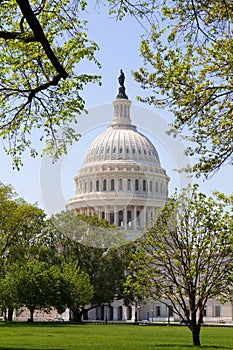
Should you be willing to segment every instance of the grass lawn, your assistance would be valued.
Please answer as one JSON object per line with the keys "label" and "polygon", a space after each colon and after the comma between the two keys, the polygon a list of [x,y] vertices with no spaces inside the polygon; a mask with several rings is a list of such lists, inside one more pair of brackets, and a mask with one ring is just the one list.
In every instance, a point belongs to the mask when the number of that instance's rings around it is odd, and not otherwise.
{"label": "grass lawn", "polygon": [[[14,349],[21,350],[25,349],[44,350],[50,349],[62,350],[64,349],[71,350],[153,350],[161,349],[163,350],[178,350],[176,349],[186,350],[192,348],[192,340],[191,333],[186,326],[149,326],[127,325],[94,325],[86,324],[82,325],[70,324],[43,324],[7,323],[4,322],[0,324],[0,349],[10,350]],[[202,327],[201,338],[202,348],[210,350],[233,350],[233,328]]]}

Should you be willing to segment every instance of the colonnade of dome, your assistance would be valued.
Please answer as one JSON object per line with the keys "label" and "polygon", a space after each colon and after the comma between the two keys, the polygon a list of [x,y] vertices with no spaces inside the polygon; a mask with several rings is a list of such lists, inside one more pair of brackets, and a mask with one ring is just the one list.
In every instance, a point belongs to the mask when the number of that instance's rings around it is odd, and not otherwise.
{"label": "colonnade of dome", "polygon": [[75,197],[67,201],[67,210],[74,210],[75,212],[90,215],[97,215],[101,219],[106,219],[111,223],[127,231],[140,231],[146,226],[151,223],[157,209],[161,207],[166,201],[168,196],[168,186],[169,178],[164,170],[161,166],[159,156],[154,146],[149,139],[137,130],[136,126],[132,125],[130,117],[130,112],[131,102],[122,90],[123,86],[120,86],[117,98],[113,102],[114,114],[112,124],[108,127],[106,131],[97,137],[88,148],[83,164],[75,177],[76,189]]}

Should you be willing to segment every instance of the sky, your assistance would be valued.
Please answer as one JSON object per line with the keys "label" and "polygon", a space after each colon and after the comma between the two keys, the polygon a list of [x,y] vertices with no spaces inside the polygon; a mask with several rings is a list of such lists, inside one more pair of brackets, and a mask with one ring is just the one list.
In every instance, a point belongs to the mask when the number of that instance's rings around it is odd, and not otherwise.
{"label": "sky", "polygon": [[116,98],[118,91],[118,78],[120,69],[124,70],[126,91],[128,97],[132,102],[131,115],[132,123],[138,126],[138,130],[147,136],[155,146],[159,154],[161,164],[170,178],[169,194],[173,194],[175,187],[179,189],[186,186],[188,182],[199,182],[201,191],[209,195],[216,190],[228,194],[232,193],[232,186],[233,170],[232,166],[226,166],[211,178],[207,180],[203,179],[188,179],[174,170],[192,161],[184,156],[185,144],[181,140],[176,140],[171,136],[167,137],[166,132],[169,128],[168,123],[172,121],[172,116],[167,110],[159,110],[147,105],[138,102],[135,97],[143,93],[138,83],[134,81],[131,72],[137,70],[142,64],[142,60],[139,56],[139,45],[143,28],[135,19],[129,17],[120,22],[116,22],[115,18],[110,18],[105,10],[96,8],[89,10],[88,16],[89,24],[89,37],[99,44],[100,49],[96,55],[102,66],[100,70],[92,63],[83,62],[79,68],[81,73],[98,74],[102,75],[102,86],[94,85],[88,85],[81,95],[86,102],[86,107],[89,111],[87,115],[78,116],[78,122],[77,129],[82,135],[79,141],[72,146],[66,156],[61,157],[59,161],[53,165],[48,157],[33,159],[26,155],[22,156],[24,165],[20,171],[13,170],[11,158],[6,156],[0,146],[0,180],[5,184],[11,184],[20,197],[31,203],[36,203],[50,215],[65,209],[65,204],[67,200],[75,195],[74,178],[83,161],[87,149],[91,142],[111,124],[113,113],[112,101]]}

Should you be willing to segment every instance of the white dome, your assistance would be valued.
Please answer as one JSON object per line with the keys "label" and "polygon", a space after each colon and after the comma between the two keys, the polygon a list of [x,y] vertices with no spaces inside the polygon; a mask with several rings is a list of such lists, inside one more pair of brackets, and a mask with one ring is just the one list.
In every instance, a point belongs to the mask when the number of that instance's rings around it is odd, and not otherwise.
{"label": "white dome", "polygon": [[100,219],[105,219],[127,231],[139,232],[146,225],[151,223],[155,215],[156,210],[162,206],[167,200],[168,194],[168,186],[169,178],[164,170],[161,166],[158,154],[154,146],[148,138],[139,132],[135,126],[131,124],[130,113],[130,109],[131,103],[125,94],[125,87],[121,85],[117,99],[113,101],[114,111],[113,121],[106,131],[100,135],[92,142],[87,151],[84,161],[75,178],[76,186],[76,196],[67,202],[67,210],[74,210],[78,213],[93,214],[97,214]]}
{"label": "white dome", "polygon": [[99,162],[120,161],[128,161],[132,160],[139,163],[141,162],[145,165],[148,165],[160,167],[160,163],[158,154],[155,148],[148,138],[143,135],[137,131],[136,127],[131,125],[111,125],[106,131],[95,139],[89,147],[87,152],[85,158],[83,165],[85,166],[91,163]]}

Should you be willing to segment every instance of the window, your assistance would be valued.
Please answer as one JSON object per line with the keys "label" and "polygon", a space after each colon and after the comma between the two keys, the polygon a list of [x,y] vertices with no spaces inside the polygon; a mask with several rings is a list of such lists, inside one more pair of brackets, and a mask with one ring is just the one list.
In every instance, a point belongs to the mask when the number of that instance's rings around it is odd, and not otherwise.
{"label": "window", "polygon": [[123,227],[123,211],[121,211],[123,210],[119,211],[118,218],[119,222],[118,220],[118,225],[119,227]]}
{"label": "window", "polygon": [[137,178],[135,181],[135,191],[138,191],[139,189],[139,181]]}
{"label": "window", "polygon": [[156,306],[155,309],[155,316],[158,317],[161,315],[160,310],[160,306]]}
{"label": "window", "polygon": [[119,152],[122,153],[122,147],[120,147]]}
{"label": "window", "polygon": [[146,191],[146,180],[143,180],[143,191]]}
{"label": "window", "polygon": [[96,191],[99,191],[99,180],[97,180],[96,183]]}
{"label": "window", "polygon": [[105,178],[103,181],[103,191],[106,191],[107,189],[107,181]]}
{"label": "window", "polygon": [[158,194],[158,182],[156,180],[156,191]]}
{"label": "window", "polygon": [[131,210],[127,210],[127,224],[130,228],[131,227],[132,221],[132,215]]}
{"label": "window", "polygon": [[127,190],[131,190],[131,179],[128,179],[127,184]]}
{"label": "window", "polygon": [[111,211],[110,216],[109,224],[114,224],[114,212],[112,212]]}
{"label": "window", "polygon": [[116,148],[114,146],[113,151],[114,154],[116,152]]}
{"label": "window", "polygon": [[215,315],[216,317],[220,317],[221,315],[220,305],[216,305],[215,308]]}
{"label": "window", "polygon": [[94,191],[93,190],[93,184],[91,180],[90,182],[90,192]]}
{"label": "window", "polygon": [[112,192],[115,188],[115,184],[114,179],[111,179],[111,190]]}
{"label": "window", "polygon": [[152,181],[150,181],[150,192],[154,191],[153,190]]}
{"label": "window", "polygon": [[123,188],[123,180],[121,179],[119,179],[119,190],[122,190]]}

